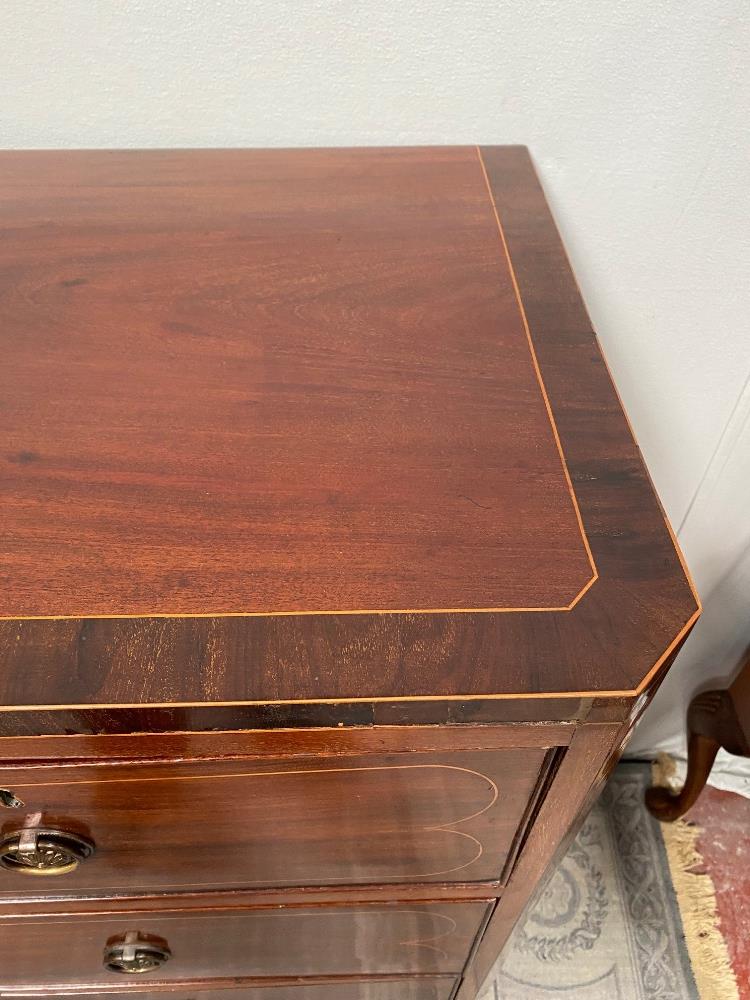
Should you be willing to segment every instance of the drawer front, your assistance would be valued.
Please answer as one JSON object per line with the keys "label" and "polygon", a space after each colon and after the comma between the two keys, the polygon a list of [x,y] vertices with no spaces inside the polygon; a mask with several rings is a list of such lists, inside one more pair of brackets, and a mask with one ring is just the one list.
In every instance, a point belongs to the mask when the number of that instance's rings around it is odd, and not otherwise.
{"label": "drawer front", "polygon": [[[239,989],[199,990],[159,992],[143,992],[139,989],[132,994],[139,1000],[451,1000],[457,982],[454,977],[411,977],[398,979],[372,980],[356,980],[348,979],[344,982],[309,985],[301,984],[243,988]],[[122,992],[109,992],[97,988],[96,997],[100,1000],[117,1000],[123,996]],[[86,997],[92,994],[85,993],[55,993],[57,997],[69,996]],[[41,996],[23,992],[24,1000],[44,1000]]]}
{"label": "drawer front", "polygon": [[[36,898],[44,895],[171,892],[213,888],[245,888],[500,880],[521,828],[524,815],[550,759],[546,751],[537,749],[499,750],[305,758],[147,764],[58,766],[0,769],[0,785],[15,797],[15,808],[0,807],[0,829],[7,853],[0,861],[0,894],[12,898]],[[19,843],[23,827],[45,832],[44,846],[65,835],[95,845],[93,854],[55,877],[32,877],[24,870],[35,857],[27,835],[23,850]]]}
{"label": "drawer front", "polygon": [[257,910],[228,910],[193,913],[165,911],[111,916],[33,918],[4,922],[0,944],[0,990],[23,987],[121,987],[127,983],[146,989],[157,984],[209,985],[230,979],[235,986],[268,978],[425,974],[457,976],[462,970],[490,905],[487,901],[467,903],[408,904],[308,908],[280,907]]}

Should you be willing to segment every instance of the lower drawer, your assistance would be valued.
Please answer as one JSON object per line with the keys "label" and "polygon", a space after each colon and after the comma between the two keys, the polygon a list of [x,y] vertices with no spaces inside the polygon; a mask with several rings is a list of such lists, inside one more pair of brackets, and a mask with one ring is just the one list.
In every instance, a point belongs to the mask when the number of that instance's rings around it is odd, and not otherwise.
{"label": "lower drawer", "polygon": [[[451,1000],[457,981],[452,977],[420,977],[382,980],[348,980],[344,982],[309,985],[303,984],[242,988],[244,989],[197,990],[173,992],[137,992],[133,994],[135,1000]],[[122,992],[111,993],[97,990],[96,997],[100,1000],[117,1000],[123,996]],[[75,994],[55,994],[58,998],[75,996],[79,998],[93,995],[79,992]],[[44,998],[24,993],[25,1000],[50,1000],[49,994]]]}
{"label": "lower drawer", "polygon": [[126,983],[145,989],[158,985],[210,986],[231,980],[233,985],[263,986],[262,979],[413,974],[457,976],[462,971],[488,909],[488,901],[417,904],[408,903],[199,911],[157,911],[90,916],[9,918],[0,930],[0,993],[16,988],[121,987]]}

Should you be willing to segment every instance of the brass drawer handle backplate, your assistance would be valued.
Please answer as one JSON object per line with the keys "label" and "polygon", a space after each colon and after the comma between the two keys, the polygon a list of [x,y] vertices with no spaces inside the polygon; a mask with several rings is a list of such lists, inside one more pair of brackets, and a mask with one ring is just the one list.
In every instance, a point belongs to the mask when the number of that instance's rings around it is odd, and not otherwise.
{"label": "brass drawer handle backplate", "polygon": [[135,975],[149,973],[161,967],[171,958],[171,952],[166,942],[154,937],[142,935],[138,932],[128,932],[124,936],[110,940],[104,950],[104,967],[109,971],[117,973]]}
{"label": "brass drawer handle backplate", "polygon": [[20,874],[39,876],[56,876],[66,874],[75,870],[81,862],[91,857],[95,851],[95,845],[86,838],[60,830],[31,826],[0,838],[0,867]]}

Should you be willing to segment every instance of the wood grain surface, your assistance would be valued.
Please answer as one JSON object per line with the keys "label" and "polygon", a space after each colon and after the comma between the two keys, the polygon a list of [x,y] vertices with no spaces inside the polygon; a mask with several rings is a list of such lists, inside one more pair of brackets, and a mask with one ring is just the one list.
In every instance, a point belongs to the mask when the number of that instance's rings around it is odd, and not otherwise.
{"label": "wood grain surface", "polygon": [[255,758],[343,757],[372,753],[519,749],[524,748],[544,749],[567,746],[576,728],[573,723],[540,722],[531,724],[412,726],[382,725],[377,726],[327,729],[272,729],[257,731],[237,731],[115,734],[90,736],[64,735],[41,737],[0,737],[0,766],[23,766],[28,763],[44,764],[145,761],[156,761],[240,758],[245,761]]}
{"label": "wood grain surface", "polygon": [[[292,983],[296,977],[381,974],[459,974],[487,911],[487,902],[416,904],[390,904],[314,908],[275,907],[268,909],[182,914],[178,911],[98,917],[9,919],[3,922],[0,943],[0,989],[21,986],[30,991],[37,987],[109,986],[128,978],[104,970],[101,957],[108,942],[131,931],[167,942],[173,957],[160,969],[148,974],[148,985],[233,984],[266,978],[285,978]],[[138,977],[142,988],[146,977]]]}
{"label": "wood grain surface", "polygon": [[522,834],[526,810],[552,761],[550,752],[525,748],[481,752],[377,754],[341,759],[301,758],[246,761],[180,762],[0,768],[0,785],[24,804],[16,808],[0,807],[0,836],[10,836],[38,815],[34,825],[88,837],[96,846],[96,854],[72,872],[52,878],[33,878],[0,868],[0,896],[20,899],[73,896],[100,896],[197,890],[399,883],[500,882]]}
{"label": "wood grain surface", "polygon": [[[6,408],[0,464],[5,514],[0,566],[3,606],[8,614],[216,614],[208,618],[11,620],[0,623],[0,702],[7,713],[3,733],[92,731],[88,708],[106,712],[103,727],[131,726],[133,707],[165,706],[138,728],[175,728],[165,715],[197,707],[220,725],[229,704],[246,708],[286,703],[309,724],[330,724],[333,704],[344,725],[371,718],[373,703],[407,701],[402,717],[439,722],[439,699],[454,701],[452,721],[471,719],[473,699],[560,694],[630,697],[647,685],[696,618],[698,605],[605,365],[526,150],[512,147],[419,150],[0,154],[0,205],[4,237],[0,287]],[[40,706],[72,708],[58,728]],[[313,614],[371,608],[410,613]],[[412,699],[436,699],[432,720]],[[222,612],[296,612],[230,617]],[[410,609],[462,609],[427,615]]]}
{"label": "wood grain surface", "polygon": [[[72,741],[77,735],[85,739],[121,735],[209,734],[213,732],[265,733],[281,729],[288,730],[359,728],[363,730],[382,727],[405,728],[487,724],[560,723],[571,724],[586,717],[595,702],[589,695],[550,696],[520,695],[457,698],[438,695],[432,698],[364,699],[355,702],[341,701],[240,702],[223,704],[213,702],[161,705],[145,702],[95,707],[88,705],[0,706],[0,740],[19,738],[26,741],[22,746],[31,746],[30,740],[42,735],[62,737]],[[620,706],[633,701],[632,697],[615,699],[603,698],[599,704]],[[137,662],[132,665],[135,671],[148,669],[145,664]],[[0,742],[0,754],[6,744]]]}
{"label": "wood grain surface", "polygon": [[0,161],[4,226],[2,324],[5,509],[1,614],[8,617],[263,613],[486,608],[567,608],[593,576],[512,283],[479,158],[473,150],[281,152],[3,154]]}
{"label": "wood grain surface", "polygon": [[[171,985],[134,994],[131,986],[126,983],[118,991],[113,987],[93,987],[94,995],[102,1000],[113,1000],[126,992],[137,996],[138,1000],[451,1000],[455,981],[453,977],[433,977],[412,976],[395,978],[388,977],[361,979],[342,977],[332,980],[238,988],[174,990]],[[83,988],[73,991],[54,992],[57,997],[92,996],[92,990]],[[23,993],[27,1000],[41,1000],[50,993]]]}

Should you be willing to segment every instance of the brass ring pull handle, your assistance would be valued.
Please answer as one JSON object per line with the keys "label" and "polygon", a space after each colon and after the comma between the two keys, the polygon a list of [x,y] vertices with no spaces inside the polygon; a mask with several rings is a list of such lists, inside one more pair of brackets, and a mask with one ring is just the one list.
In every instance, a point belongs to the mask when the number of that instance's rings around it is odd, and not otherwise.
{"label": "brass ring pull handle", "polygon": [[54,876],[63,875],[75,870],[81,862],[94,855],[95,847],[92,842],[78,835],[54,829],[35,827],[28,827],[0,839],[0,867],[20,874],[39,876]]}
{"label": "brass ring pull handle", "polygon": [[104,950],[104,968],[115,973],[136,975],[149,973],[163,966],[171,957],[171,952],[166,942],[160,939],[134,932],[129,932],[123,936],[110,940]]}

